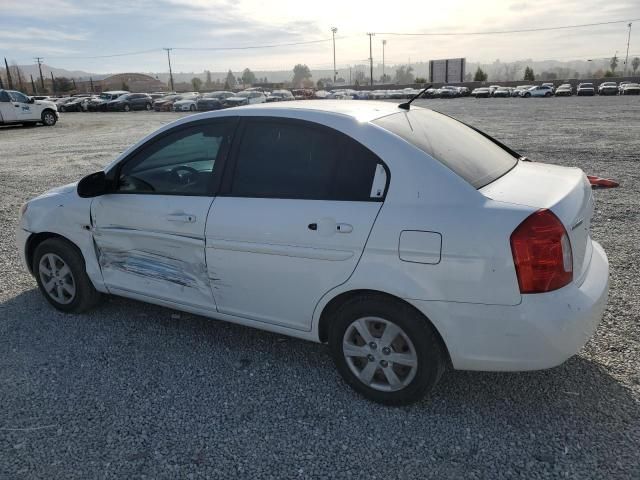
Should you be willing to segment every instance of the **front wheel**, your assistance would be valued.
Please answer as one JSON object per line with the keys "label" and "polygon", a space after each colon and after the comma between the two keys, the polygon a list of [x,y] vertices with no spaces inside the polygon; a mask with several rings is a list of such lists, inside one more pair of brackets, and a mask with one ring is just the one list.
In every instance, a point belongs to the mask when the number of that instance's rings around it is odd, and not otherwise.
{"label": "front wheel", "polygon": [[149,111],[152,109],[152,105],[149,103],[148,102],[145,106],[145,108],[148,112]]}
{"label": "front wheel", "polygon": [[195,105],[191,105],[190,107],[190,111],[194,112],[195,110],[196,112],[196,107]]}
{"label": "front wheel", "polygon": [[130,104],[125,104],[123,108],[125,112],[129,112],[131,109],[129,105]]}
{"label": "front wheel", "polygon": [[41,292],[50,304],[59,310],[70,313],[80,313],[94,306],[100,299],[100,293],[96,291],[86,272],[83,258],[75,246],[61,238],[50,238],[38,245],[34,255],[32,269]]}
{"label": "front wheel", "polygon": [[525,92],[524,97],[527,98],[531,97],[531,93],[526,93]]}
{"label": "front wheel", "polygon": [[329,335],[329,346],[338,371],[350,386],[369,400],[388,405],[401,405],[415,402],[423,398],[437,383],[445,368],[445,354],[438,335],[431,323],[412,307],[399,301],[376,295],[364,295],[349,300],[338,310],[330,326]]}
{"label": "front wheel", "polygon": [[50,110],[46,110],[42,113],[41,117],[42,123],[46,126],[52,126],[56,124],[57,120],[57,116]]}

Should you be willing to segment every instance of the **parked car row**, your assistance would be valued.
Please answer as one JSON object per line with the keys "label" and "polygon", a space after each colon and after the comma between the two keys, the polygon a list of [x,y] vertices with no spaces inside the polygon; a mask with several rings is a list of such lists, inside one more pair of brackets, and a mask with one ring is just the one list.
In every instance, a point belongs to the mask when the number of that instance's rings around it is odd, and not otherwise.
{"label": "parked car row", "polygon": [[563,96],[570,96],[575,95],[580,96],[607,95],[635,95],[640,94],[640,84],[631,82],[621,82],[619,85],[614,82],[603,82],[596,88],[593,83],[587,82],[579,83],[575,89],[571,84],[567,83],[561,85],[555,88],[552,83],[544,83],[541,85],[522,85],[514,87],[499,86],[495,85],[487,87],[476,88],[471,92],[471,96],[478,98],[499,97],[540,97]]}

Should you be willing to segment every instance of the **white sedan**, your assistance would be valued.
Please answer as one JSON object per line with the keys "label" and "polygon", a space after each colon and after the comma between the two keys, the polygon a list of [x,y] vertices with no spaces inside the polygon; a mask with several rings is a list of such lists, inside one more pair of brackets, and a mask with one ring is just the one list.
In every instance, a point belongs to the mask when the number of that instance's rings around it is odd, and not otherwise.
{"label": "white sedan", "polygon": [[17,239],[19,252],[47,301],[63,312],[82,312],[95,305],[103,294],[118,295],[317,342],[327,342],[339,371],[349,385],[368,398],[388,405],[415,402],[432,389],[447,366],[464,370],[518,371],[555,367],[577,352],[593,333],[603,314],[608,295],[608,261],[602,247],[589,236],[594,201],[589,183],[581,169],[528,162],[496,140],[452,118],[426,109],[379,102],[325,100],[268,104],[191,115],[167,125],[136,143],[101,171],[37,197],[22,207]]}

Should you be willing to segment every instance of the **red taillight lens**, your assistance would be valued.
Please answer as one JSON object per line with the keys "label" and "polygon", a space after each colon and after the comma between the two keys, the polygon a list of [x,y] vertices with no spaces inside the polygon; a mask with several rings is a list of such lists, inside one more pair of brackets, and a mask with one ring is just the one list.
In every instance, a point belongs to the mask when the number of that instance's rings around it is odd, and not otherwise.
{"label": "red taillight lens", "polygon": [[571,244],[565,228],[559,219],[550,210],[539,210],[531,215],[517,227],[511,236],[510,241],[516,272],[521,293],[539,293],[552,291],[560,288],[571,282],[573,278],[573,272]]}

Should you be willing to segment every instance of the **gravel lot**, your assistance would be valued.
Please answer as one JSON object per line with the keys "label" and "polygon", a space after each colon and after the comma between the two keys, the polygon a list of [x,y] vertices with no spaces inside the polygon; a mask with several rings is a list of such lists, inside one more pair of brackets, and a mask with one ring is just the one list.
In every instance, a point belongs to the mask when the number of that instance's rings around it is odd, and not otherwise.
{"label": "gravel lot", "polygon": [[582,352],[555,370],[514,374],[449,372],[431,397],[417,405],[401,408],[382,407],[361,399],[339,380],[326,347],[114,297],[87,316],[68,316],[54,311],[40,295],[32,278],[22,270],[13,242],[18,208],[24,201],[54,186],[67,183],[100,168],[132,142],[181,115],[169,113],[64,114],[54,128],[0,127],[0,478],[369,478],[373,479],[418,478],[640,478],[640,165],[640,97],[551,98],[545,99],[431,100],[422,103],[476,125],[534,160],[581,167],[589,173],[619,179],[620,189],[597,191],[593,236],[604,245],[611,263],[610,305],[594,338]]}

